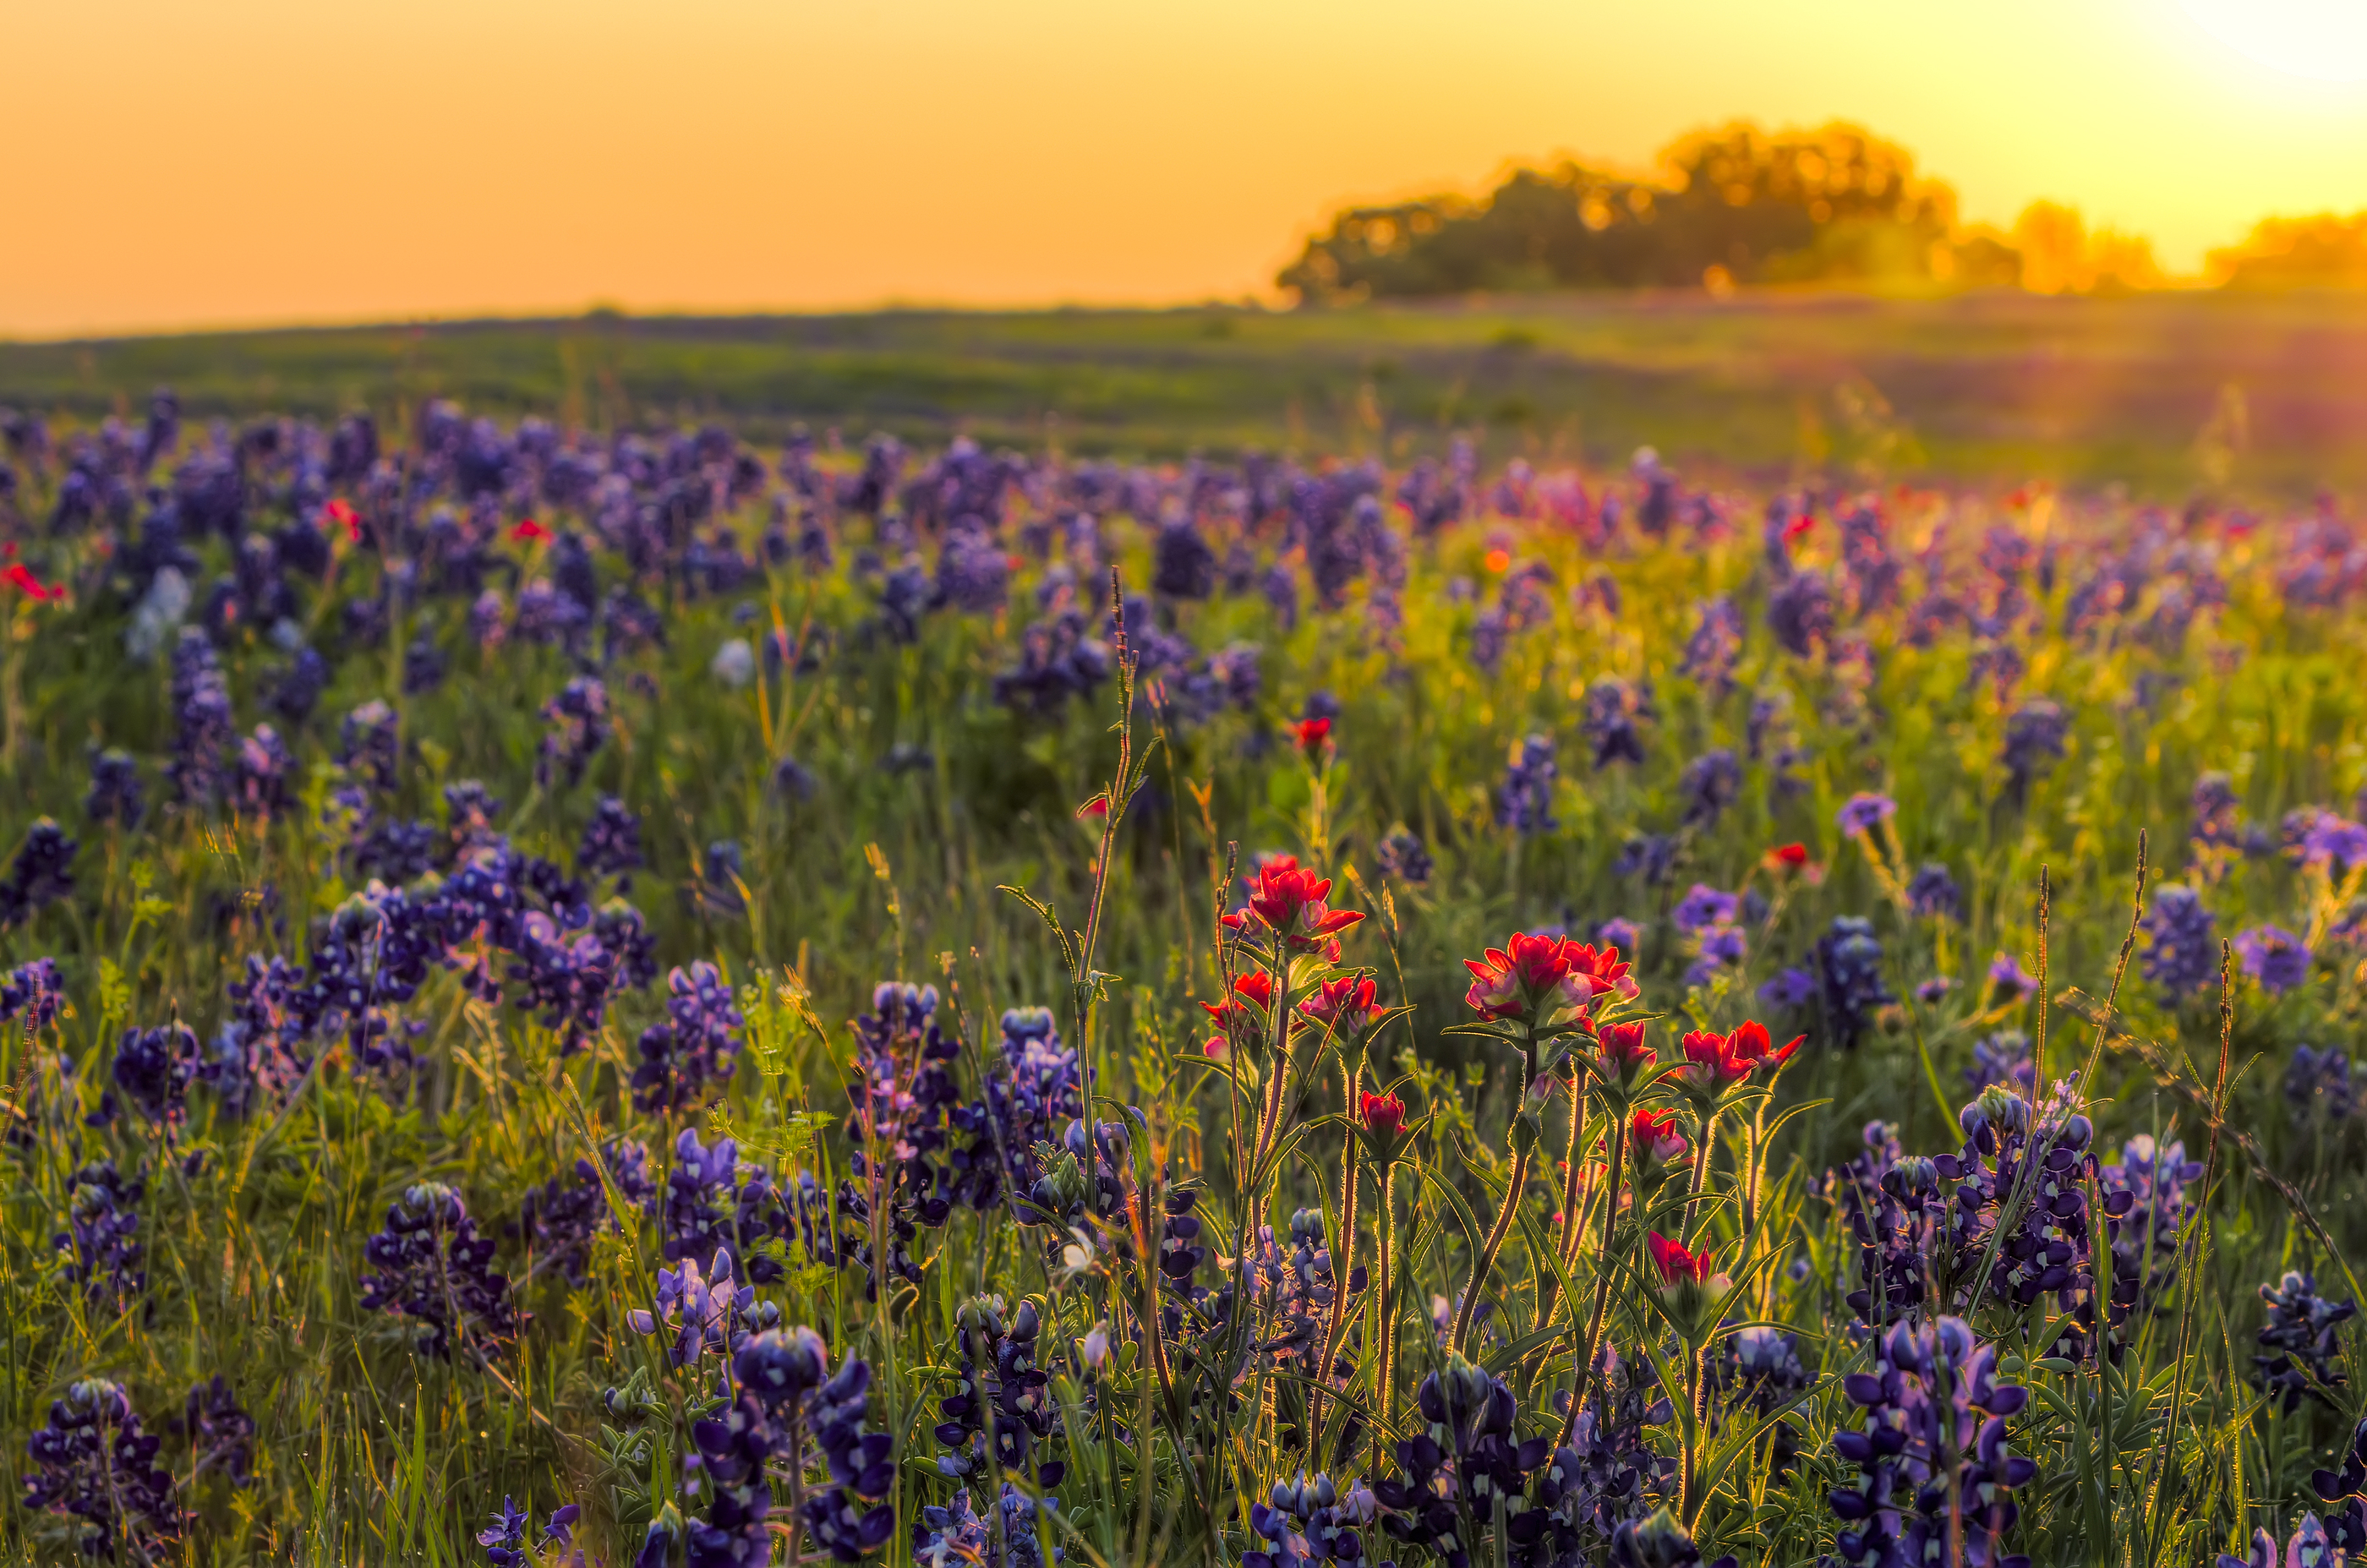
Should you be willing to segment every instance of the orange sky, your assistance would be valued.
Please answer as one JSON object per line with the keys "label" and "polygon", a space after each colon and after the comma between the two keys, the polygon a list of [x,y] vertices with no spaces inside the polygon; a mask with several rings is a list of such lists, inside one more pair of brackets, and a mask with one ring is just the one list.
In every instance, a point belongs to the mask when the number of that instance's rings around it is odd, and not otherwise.
{"label": "orange sky", "polygon": [[2170,266],[2189,270],[2264,212],[2367,208],[2367,85],[2308,81],[2254,62],[2206,33],[2179,0],[1651,1],[1528,0],[1125,3],[817,0],[0,0],[0,145],[11,150],[0,208],[0,334],[544,310],[814,308],[889,303],[1162,302],[1263,292],[1314,222],[1341,200],[1482,186],[1505,160],[1567,150],[1636,164],[1679,131],[1740,114],[1780,124],[1851,117],[1905,142],[1961,191],[1966,217],[2004,222],[2040,195],[2153,235]]}

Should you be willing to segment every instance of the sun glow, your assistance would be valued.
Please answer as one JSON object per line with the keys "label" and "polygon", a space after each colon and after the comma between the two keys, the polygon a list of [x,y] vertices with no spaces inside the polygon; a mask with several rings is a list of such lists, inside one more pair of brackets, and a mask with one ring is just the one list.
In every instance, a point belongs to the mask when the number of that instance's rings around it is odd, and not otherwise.
{"label": "sun glow", "polygon": [[2190,17],[2221,43],[2259,64],[2295,76],[2328,82],[2367,82],[2367,4],[2360,0],[2180,0]]}

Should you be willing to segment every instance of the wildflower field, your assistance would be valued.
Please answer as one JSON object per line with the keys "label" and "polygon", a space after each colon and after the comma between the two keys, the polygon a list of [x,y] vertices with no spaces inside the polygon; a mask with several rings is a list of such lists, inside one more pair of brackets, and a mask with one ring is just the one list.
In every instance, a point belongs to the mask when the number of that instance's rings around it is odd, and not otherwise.
{"label": "wildflower field", "polygon": [[137,1562],[1297,1564],[2323,1564],[2367,1550],[2360,1324],[2367,1162],[2349,1066],[2367,976],[2367,750],[2360,738],[2367,546],[2333,502],[2146,504],[2072,489],[1710,482],[1645,454],[1607,470],[1435,449],[1144,464],[880,435],[487,418],[430,397],[371,416],[188,418],[160,390],[142,417],[10,410],[0,480],[0,1167],[1,1548],[21,1560]]}

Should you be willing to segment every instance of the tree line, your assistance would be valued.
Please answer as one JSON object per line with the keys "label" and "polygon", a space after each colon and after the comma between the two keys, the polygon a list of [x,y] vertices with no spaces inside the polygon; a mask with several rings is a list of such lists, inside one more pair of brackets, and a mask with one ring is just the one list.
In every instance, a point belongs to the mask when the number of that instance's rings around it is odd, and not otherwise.
{"label": "tree line", "polygon": [[[1653,175],[1624,175],[1569,159],[1545,168],[1515,167],[1484,198],[1445,195],[1341,210],[1276,279],[1304,303],[1574,288],[1702,288],[1717,294],[1743,285],[1884,283],[2095,294],[2161,288],[2169,281],[2145,237],[2088,225],[2076,207],[2034,201],[2009,230],[1961,223],[1954,187],[1919,172],[1912,152],[1856,125],[1837,121],[1814,130],[1771,132],[1744,121],[1691,134],[1663,149]],[[2241,244],[2210,254],[2211,279],[2235,288],[2367,288],[2367,214],[2264,219]]]}

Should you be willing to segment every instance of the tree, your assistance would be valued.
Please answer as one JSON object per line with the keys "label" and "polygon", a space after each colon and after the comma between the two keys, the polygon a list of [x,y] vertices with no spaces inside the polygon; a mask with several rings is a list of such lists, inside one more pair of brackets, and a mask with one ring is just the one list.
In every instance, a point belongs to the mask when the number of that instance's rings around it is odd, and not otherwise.
{"label": "tree", "polygon": [[2330,212],[2295,218],[2265,217],[2240,245],[2212,252],[2207,258],[2211,273],[2227,288],[2259,290],[2301,288],[2367,288],[2367,210],[2345,217]]}

